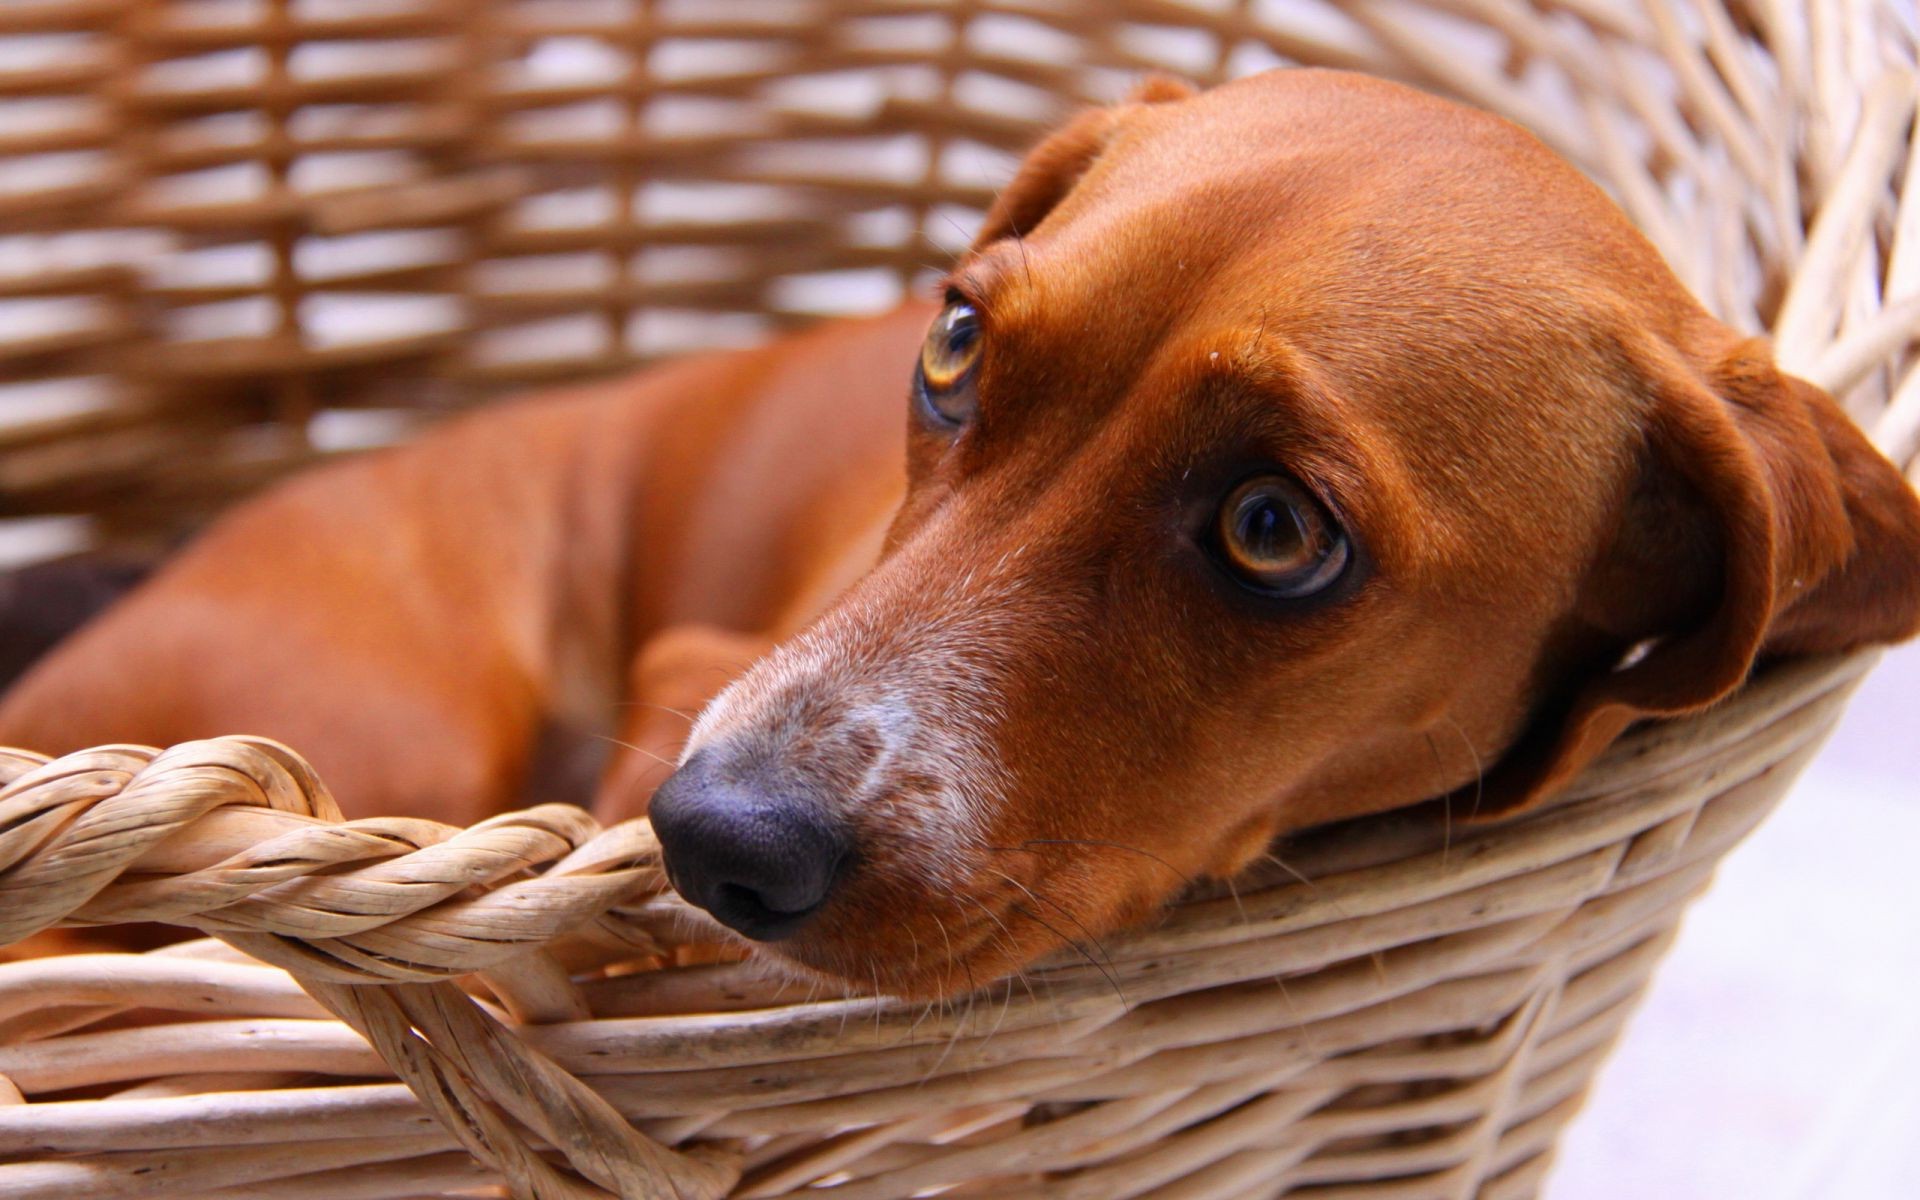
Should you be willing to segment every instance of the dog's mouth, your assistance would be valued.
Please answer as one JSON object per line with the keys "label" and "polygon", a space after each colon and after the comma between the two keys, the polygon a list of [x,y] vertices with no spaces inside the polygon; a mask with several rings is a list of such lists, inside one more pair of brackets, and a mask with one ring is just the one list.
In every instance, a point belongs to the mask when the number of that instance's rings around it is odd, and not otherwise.
{"label": "dog's mouth", "polygon": [[1092,892],[1084,858],[1049,864],[1043,860],[1068,847],[1048,846],[1034,850],[979,851],[963,881],[929,876],[906,862],[893,861],[883,872],[868,858],[839,892],[798,928],[771,940],[733,931],[766,967],[813,988],[927,1001],[980,992],[1010,979],[1023,980],[1034,965],[1082,965],[1108,975],[1114,931],[1150,913],[1165,897],[1138,891],[1135,880],[1115,881],[1114,891],[1132,897],[1128,902],[1086,912]]}
{"label": "dog's mouth", "polygon": [[826,928],[781,943],[756,947],[755,954],[775,969],[787,971],[810,983],[825,983],[853,994],[884,996],[913,1000],[931,1000],[978,991],[998,979],[1018,973],[1020,964],[1012,959],[993,921],[983,917],[969,925],[956,925],[940,918],[921,930],[900,929],[908,937],[880,941],[856,935],[842,939]]}

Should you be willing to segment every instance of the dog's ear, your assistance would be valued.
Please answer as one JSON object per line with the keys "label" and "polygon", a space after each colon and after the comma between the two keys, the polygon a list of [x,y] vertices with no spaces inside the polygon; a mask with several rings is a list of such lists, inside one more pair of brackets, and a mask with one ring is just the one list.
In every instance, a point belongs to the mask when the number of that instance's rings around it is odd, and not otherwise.
{"label": "dog's ear", "polygon": [[1165,75],[1150,75],[1135,86],[1121,105],[1084,110],[1030,151],[988,212],[973,245],[975,250],[1007,236],[1022,236],[1032,231],[1062,200],[1105,150],[1113,135],[1139,106],[1185,100],[1197,93],[1189,84]]}
{"label": "dog's ear", "polygon": [[1606,662],[1544,714],[1480,785],[1480,816],[1516,811],[1552,794],[1638,718],[1696,712],[1738,688],[1761,655],[1824,653],[1906,638],[1920,631],[1920,499],[1823,390],[1776,370],[1764,341],[1742,343],[1702,371],[1665,354],[1645,354],[1639,373],[1647,382],[1646,435],[1637,482],[1623,502],[1617,538],[1589,575],[1577,617],[1602,646],[1633,648]]}

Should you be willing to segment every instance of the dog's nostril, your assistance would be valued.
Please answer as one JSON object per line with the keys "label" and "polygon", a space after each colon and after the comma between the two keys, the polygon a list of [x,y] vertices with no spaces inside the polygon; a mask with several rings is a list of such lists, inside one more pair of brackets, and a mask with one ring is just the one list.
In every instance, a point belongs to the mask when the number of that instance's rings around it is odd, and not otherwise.
{"label": "dog's nostril", "polygon": [[722,883],[714,892],[710,911],[731,927],[763,940],[776,940],[792,932],[824,902],[822,898],[796,910],[785,909],[770,901],[769,897],[749,887],[731,883]]}
{"label": "dog's nostril", "polygon": [[850,846],[843,828],[826,815],[824,806],[804,796],[774,796],[735,780],[723,779],[697,756],[666,782],[653,798],[650,813],[669,877],[680,894],[733,929],[759,940],[777,940],[795,934],[825,903],[843,871]]}
{"label": "dog's nostril", "polygon": [[722,883],[716,891],[715,898],[718,904],[743,912],[750,912],[757,909],[771,914],[775,911],[768,905],[756,891],[738,884]]}
{"label": "dog's nostril", "polygon": [[733,929],[757,940],[772,941],[792,936],[822,906],[838,877],[842,855],[834,850],[813,846],[804,836],[772,853],[764,853],[766,846],[730,840],[756,831],[719,830],[720,846],[692,845],[681,854],[663,841],[663,850],[671,857],[693,860],[682,870],[687,882],[681,893]]}

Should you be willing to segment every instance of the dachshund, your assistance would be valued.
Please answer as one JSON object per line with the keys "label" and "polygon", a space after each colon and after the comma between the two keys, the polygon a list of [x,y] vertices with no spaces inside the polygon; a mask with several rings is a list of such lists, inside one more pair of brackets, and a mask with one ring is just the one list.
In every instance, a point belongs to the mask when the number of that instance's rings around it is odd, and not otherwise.
{"label": "dachshund", "polygon": [[311,758],[353,815],[408,813],[465,825],[555,786],[583,735],[616,746],[589,789],[602,819],[650,814],[676,890],[792,968],[918,998],[957,992],[1059,948],[1061,927],[1099,934],[1149,916],[1193,876],[1231,877],[1285,832],[1456,793],[1486,819],[1539,805],[1637,719],[1700,711],[1738,688],[1760,658],[1832,652],[1910,637],[1920,625],[1920,502],[1825,393],[1776,369],[1767,346],[1711,318],[1598,188],[1516,125],[1391,83],[1340,72],[1281,69],[1200,93],[1163,80],[1068,122],[1027,157],[933,301],[462,418],[408,446],[318,469],[237,508],[118,604],[37,663],[0,703],[0,741],[49,752],[249,731],[284,740]]}

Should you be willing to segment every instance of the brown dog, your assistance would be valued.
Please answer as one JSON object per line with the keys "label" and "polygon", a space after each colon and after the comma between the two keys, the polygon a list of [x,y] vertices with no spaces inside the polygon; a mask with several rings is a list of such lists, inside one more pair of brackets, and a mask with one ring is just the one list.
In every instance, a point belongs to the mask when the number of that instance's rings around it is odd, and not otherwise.
{"label": "brown dog", "polygon": [[108,740],[172,741],[236,730],[278,736],[310,755],[354,813],[406,811],[466,824],[518,799],[546,728],[609,728],[637,748],[609,764],[595,804],[609,819],[636,813],[685,733],[682,716],[754,662],[703,714],[652,810],[673,877],[687,897],[803,966],[924,996],[992,977],[1058,945],[1057,928],[1101,931],[1147,914],[1191,875],[1233,873],[1285,830],[1465,789],[1486,814],[1544,797],[1639,716],[1695,711],[1739,685],[1759,655],[1820,652],[1909,636],[1920,622],[1920,503],[1827,398],[1701,310],[1603,194],[1517,127],[1396,86],[1338,73],[1289,70],[1193,95],[1166,85],[1069,123],[1028,158],[948,284],[944,301],[469,419],[402,450],[314,473],[238,510],[130,599],[44,661],[0,706],[0,740],[57,752]]}

